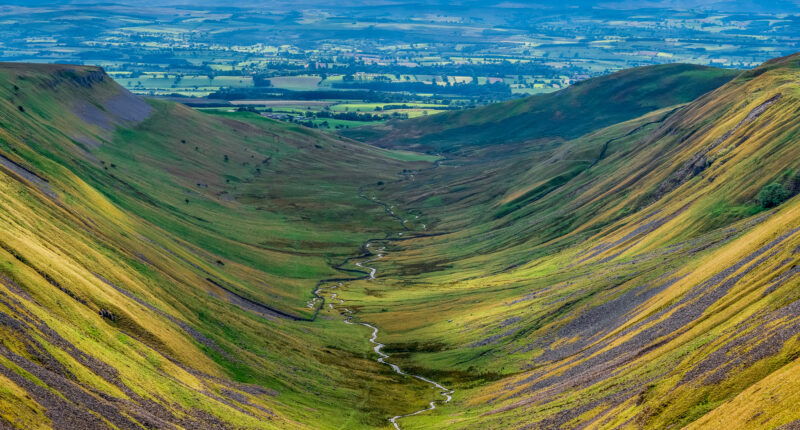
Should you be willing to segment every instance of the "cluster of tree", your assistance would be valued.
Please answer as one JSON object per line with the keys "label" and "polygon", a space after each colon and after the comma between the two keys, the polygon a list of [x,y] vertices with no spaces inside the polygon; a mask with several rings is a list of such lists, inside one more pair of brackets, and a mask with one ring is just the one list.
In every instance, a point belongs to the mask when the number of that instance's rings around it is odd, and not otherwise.
{"label": "cluster of tree", "polygon": [[770,208],[775,207],[792,197],[800,193],[800,172],[792,170],[788,170],[779,178],[763,187],[760,191],[757,198],[760,205],[765,208]]}
{"label": "cluster of tree", "polygon": [[[560,75],[585,74],[589,72],[582,67],[569,65],[565,67],[555,70],[551,67],[542,63],[532,62],[513,63],[509,61],[505,61],[490,63],[468,63],[456,65],[451,64],[445,65],[419,65],[414,67],[397,65],[384,65],[373,63],[364,63],[352,61],[344,62],[338,58],[337,65],[324,69],[326,74],[338,74],[345,75],[345,80],[349,74],[352,79],[352,74],[360,72],[371,74],[393,74],[398,79],[403,75],[468,76],[491,76],[502,77],[510,75],[531,75],[554,78]],[[281,70],[281,74],[307,74],[308,70],[294,65],[286,64],[287,70]]]}
{"label": "cluster of tree", "polygon": [[[306,111],[306,117],[314,116],[320,118],[356,121],[376,121],[389,119],[393,117],[385,113],[381,115],[367,113],[349,112],[333,112],[325,110],[317,112]],[[394,116],[395,117],[401,116],[399,114]]]}
{"label": "cluster of tree", "polygon": [[[448,106],[426,106],[425,109],[430,110],[456,110],[461,109],[456,105],[450,106],[452,100],[446,99],[442,100],[441,99],[441,103]],[[376,110],[386,110],[407,109],[414,108],[406,104],[391,104],[389,105],[385,105],[382,107],[377,107]]]}
{"label": "cluster of tree", "polygon": [[466,97],[489,96],[506,98],[510,97],[512,93],[510,86],[501,82],[496,82],[492,84],[479,85],[473,81],[473,83],[463,83],[449,84],[446,86],[431,84],[427,84],[422,82],[397,82],[377,81],[374,80],[370,81],[344,81],[333,84],[334,88],[366,90],[380,92],[432,93],[438,95],[449,95]]}
{"label": "cluster of tree", "polygon": [[253,80],[254,86],[259,87],[270,87],[272,86],[271,82],[267,77],[266,75],[256,74],[252,76]]}
{"label": "cluster of tree", "polygon": [[[322,121],[317,128],[323,128],[330,129],[330,124],[326,121]],[[333,127],[336,129],[340,129],[349,128],[349,125],[337,124]]]}
{"label": "cluster of tree", "polygon": [[287,100],[321,100],[328,99],[351,100],[358,100],[375,103],[401,103],[406,101],[406,97],[400,94],[392,94],[366,90],[362,91],[339,91],[335,90],[327,91],[323,90],[319,91],[295,91],[283,89],[271,88],[224,88],[209,95],[209,99],[235,100],[244,99]]}

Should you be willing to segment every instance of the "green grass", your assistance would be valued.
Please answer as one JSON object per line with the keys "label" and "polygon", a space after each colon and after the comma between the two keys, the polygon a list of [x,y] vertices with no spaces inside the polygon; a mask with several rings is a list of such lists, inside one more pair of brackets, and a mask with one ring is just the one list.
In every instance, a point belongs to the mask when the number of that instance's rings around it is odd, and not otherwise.
{"label": "green grass", "polygon": [[[41,362],[85,390],[122,399],[135,392],[186,417],[208,414],[234,428],[389,428],[388,417],[417,410],[442,397],[421,381],[397,375],[376,360],[366,327],[343,323],[345,306],[356,320],[375,324],[392,363],[455,389],[453,402],[401,421],[402,428],[628,427],[663,428],[673,424],[720,428],[743,426],[774,428],[797,419],[796,358],[800,352],[794,311],[800,203],[795,196],[767,211],[756,199],[764,186],[800,170],[796,115],[799,105],[797,57],[782,59],[733,79],[730,72],[687,66],[648,67],[593,79],[559,93],[358,131],[384,149],[246,112],[198,111],[164,101],[147,101],[151,113],[140,121],[125,120],[110,101],[124,92],[92,68],[1,65],[0,84],[0,225],[0,313],[11,316],[0,327],[2,379],[0,416],[25,428],[54,426],[41,395],[22,386],[28,383],[61,388],[34,373]],[[313,315],[312,290],[320,278],[357,276],[333,268],[359,252],[366,239],[384,256],[369,263],[379,277],[350,281],[322,293],[331,305],[334,291],[344,304],[322,308],[314,322],[264,317],[232,302],[218,285],[283,312],[305,317]],[[750,113],[779,93],[783,96],[756,118]],[[74,107],[80,99],[100,110],[91,116]],[[133,408],[136,398],[114,402],[115,408]],[[385,203],[393,211],[362,197],[361,193]],[[411,147],[446,156],[408,152]]]}
{"label": "green grass", "polygon": [[[455,401],[432,412],[403,420],[403,428],[452,428],[546,426],[569,428],[590,424],[612,429],[628,421],[630,427],[661,428],[673,425],[770,428],[799,418],[787,409],[798,397],[781,379],[796,377],[797,333],[791,318],[772,320],[796,300],[796,278],[769,289],[798,259],[792,252],[800,242],[796,233],[741,266],[719,296],[704,296],[695,315],[692,294],[702,292],[706,281],[797,226],[798,202],[794,197],[778,206],[776,212],[765,211],[756,198],[763,187],[797,168],[796,121],[790,120],[800,101],[791,89],[798,77],[796,56],[767,67],[751,79],[737,79],[687,105],[668,106],[607,127],[577,123],[557,141],[519,143],[500,136],[496,145],[480,136],[459,141],[462,135],[431,132],[448,144],[463,145],[437,169],[418,174],[415,179],[375,188],[376,196],[394,202],[400,214],[418,214],[430,231],[444,235],[389,244],[387,258],[374,263],[382,275],[377,281],[352,284],[341,296],[359,308],[359,316],[378,325],[396,362],[456,389]],[[426,134],[412,135],[424,123],[411,121],[374,131],[373,140],[391,147],[417,147],[412,142],[431,142]],[[727,135],[726,141],[707,151],[708,165],[668,192],[658,192],[691,158]],[[779,92],[783,97],[756,119],[738,126],[754,109]],[[626,343],[638,335],[647,337],[647,327],[663,328],[663,333],[640,344]],[[489,109],[449,114],[470,124]],[[631,91],[654,95],[658,79],[652,85],[636,84]],[[647,297],[641,292],[669,281],[674,282]],[[750,351],[765,344],[776,346],[764,356]],[[623,303],[636,292],[642,299],[629,309]],[[402,129],[413,133],[407,140],[395,133]],[[788,330],[792,337],[775,337],[778,330]],[[680,324],[666,324],[673,311]],[[585,88],[597,88],[600,82],[586,82]],[[527,111],[501,113],[525,117]],[[697,80],[684,83],[691,92]],[[503,119],[496,124],[509,124],[516,119]]]}
{"label": "green grass", "polygon": [[[384,122],[382,121],[360,121],[344,120],[328,118],[319,118],[317,119],[312,119],[312,123],[321,129],[326,130],[336,130],[344,128],[354,128]],[[325,126],[327,123],[327,127]]]}
{"label": "green grass", "polygon": [[[308,317],[314,313],[306,305],[319,278],[348,276],[331,267],[357,252],[365,239],[398,228],[380,207],[358,197],[360,185],[393,180],[398,171],[428,167],[430,157],[396,153],[334,138],[329,134],[244,113],[201,113],[173,103],[149,100],[150,113],[140,121],[122,120],[108,101],[124,93],[116,84],[89,67],[4,65],[0,69],[3,118],[0,149],[4,156],[43,179],[25,179],[22,168],[4,169],[1,180],[4,225],[2,294],[19,299],[2,312],[38,324],[23,328],[34,340],[0,329],[5,347],[29,359],[31,348],[47,352],[69,372],[80,388],[124,399],[123,387],[185,415],[207,414],[236,428],[337,427],[363,428],[382,425],[396,404],[425,403],[415,396],[420,387],[409,385],[373,360],[365,335],[342,323],[337,311],[323,310],[316,323],[265,318],[229,302],[217,284],[286,313]],[[31,404],[4,418],[31,428],[48,425],[37,396],[22,398],[10,382],[2,404]],[[115,379],[73,358],[63,340],[120,375]],[[98,107],[93,124],[74,114],[73,105],[81,100]],[[232,389],[244,397],[232,406],[207,393],[221,394]],[[274,396],[239,390],[237,383],[255,384],[274,392]],[[378,387],[394,387],[368,404],[358,402]],[[375,382],[365,385],[352,378],[355,373]],[[30,302],[15,293],[17,286],[33,298]],[[114,321],[100,317],[102,308],[113,313]],[[8,367],[26,379],[31,372]],[[43,191],[57,194],[53,201]],[[88,407],[73,397],[79,408]]]}

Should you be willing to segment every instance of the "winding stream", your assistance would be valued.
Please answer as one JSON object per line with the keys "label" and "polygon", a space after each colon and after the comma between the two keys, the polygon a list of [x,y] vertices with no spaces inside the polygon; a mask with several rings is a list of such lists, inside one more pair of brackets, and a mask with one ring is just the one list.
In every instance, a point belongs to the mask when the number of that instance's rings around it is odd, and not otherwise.
{"label": "winding stream", "polygon": [[[449,403],[452,399],[453,390],[449,389],[437,382],[419,375],[412,374],[405,372],[397,365],[388,361],[390,356],[382,351],[386,345],[377,341],[379,329],[373,325],[365,322],[353,321],[353,314],[351,310],[345,307],[341,310],[346,317],[344,323],[353,325],[357,324],[362,325],[371,329],[372,333],[369,341],[374,345],[373,350],[378,356],[377,361],[388,366],[396,373],[400,375],[412,377],[429,384],[431,388],[439,390],[441,396],[444,398],[442,403]],[[388,419],[397,430],[400,430],[399,420],[403,418],[417,415],[436,408],[437,401],[431,401],[428,407],[407,414],[394,416]],[[364,262],[355,262],[354,264],[358,267],[370,270],[368,280],[374,280],[378,269],[364,265],[381,258],[384,256],[385,247],[381,247],[375,259],[368,260]],[[333,289],[342,286],[341,282],[333,286],[317,290],[320,292],[325,289]],[[337,300],[338,293],[331,293],[331,301]],[[339,304],[344,304],[343,299],[338,299]],[[371,244],[367,243],[364,248],[369,248]],[[332,302],[329,307],[333,308]]]}
{"label": "winding stream", "polygon": [[[374,345],[373,350],[378,356],[377,362],[387,365],[397,374],[415,378],[430,385],[432,389],[437,389],[444,400],[431,401],[427,407],[407,414],[399,415],[387,419],[397,430],[401,430],[398,420],[433,410],[437,407],[437,403],[445,404],[451,401],[454,390],[449,389],[437,382],[422,376],[405,372],[397,365],[388,361],[391,356],[381,351],[386,345],[377,341],[379,329],[375,326],[365,322],[353,321],[353,313],[348,307],[342,307],[342,313],[345,317],[344,322],[351,325],[359,324],[373,330],[369,341]],[[375,279],[377,268],[364,265],[384,257],[386,247],[381,247],[377,254],[371,254],[370,249],[372,240],[368,240],[363,246],[364,254],[356,258],[361,259],[374,255],[376,258],[364,261],[355,261],[354,265],[362,269],[369,269],[366,277],[345,279],[329,279],[319,281],[314,292],[314,305],[319,298],[322,302],[317,311],[324,308],[325,300],[321,294],[324,290],[333,289],[343,286],[343,282],[359,280],[361,279],[370,281]],[[398,221],[404,230],[409,231],[409,220],[401,218],[394,210],[394,205],[390,205],[379,200],[374,195],[368,196],[364,193],[363,187],[359,189],[359,196],[383,207],[387,214]],[[338,305],[344,305],[345,301],[339,298],[337,293],[332,293],[330,298],[329,309],[334,309],[333,301],[338,301]],[[438,159],[431,169],[437,169],[444,159]],[[348,270],[341,267],[348,263],[349,258],[336,267],[340,270]],[[337,284],[324,288],[321,284],[333,281]],[[372,239],[377,241],[382,240],[392,240],[388,236],[384,239]],[[422,229],[427,231],[427,226],[422,223]],[[403,232],[398,232],[397,237],[403,237]],[[416,215],[414,219],[418,219],[420,215]]]}

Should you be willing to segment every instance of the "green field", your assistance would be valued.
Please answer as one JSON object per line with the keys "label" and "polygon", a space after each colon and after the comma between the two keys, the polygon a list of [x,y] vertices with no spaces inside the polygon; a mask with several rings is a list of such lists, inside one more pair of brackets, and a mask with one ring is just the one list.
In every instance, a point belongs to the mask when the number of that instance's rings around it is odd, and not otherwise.
{"label": "green field", "polygon": [[278,76],[269,78],[272,87],[281,88],[298,91],[303,91],[316,90],[321,80],[320,76]]}

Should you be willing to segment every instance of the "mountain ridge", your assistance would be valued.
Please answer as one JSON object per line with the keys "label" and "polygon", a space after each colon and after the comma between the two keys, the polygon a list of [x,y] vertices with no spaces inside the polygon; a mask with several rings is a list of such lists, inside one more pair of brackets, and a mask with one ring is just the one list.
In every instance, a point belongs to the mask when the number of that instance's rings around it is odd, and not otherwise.
{"label": "mountain ridge", "polygon": [[650,111],[690,101],[732,79],[738,72],[731,70],[685,64],[668,64],[629,69],[574,84],[557,92],[527,97],[477,108],[417,118],[406,121],[391,121],[385,125],[342,130],[346,136],[376,144],[414,148],[425,151],[442,152],[456,151],[463,147],[516,143],[539,139],[546,140],[572,139],[597,129],[640,116]]}

